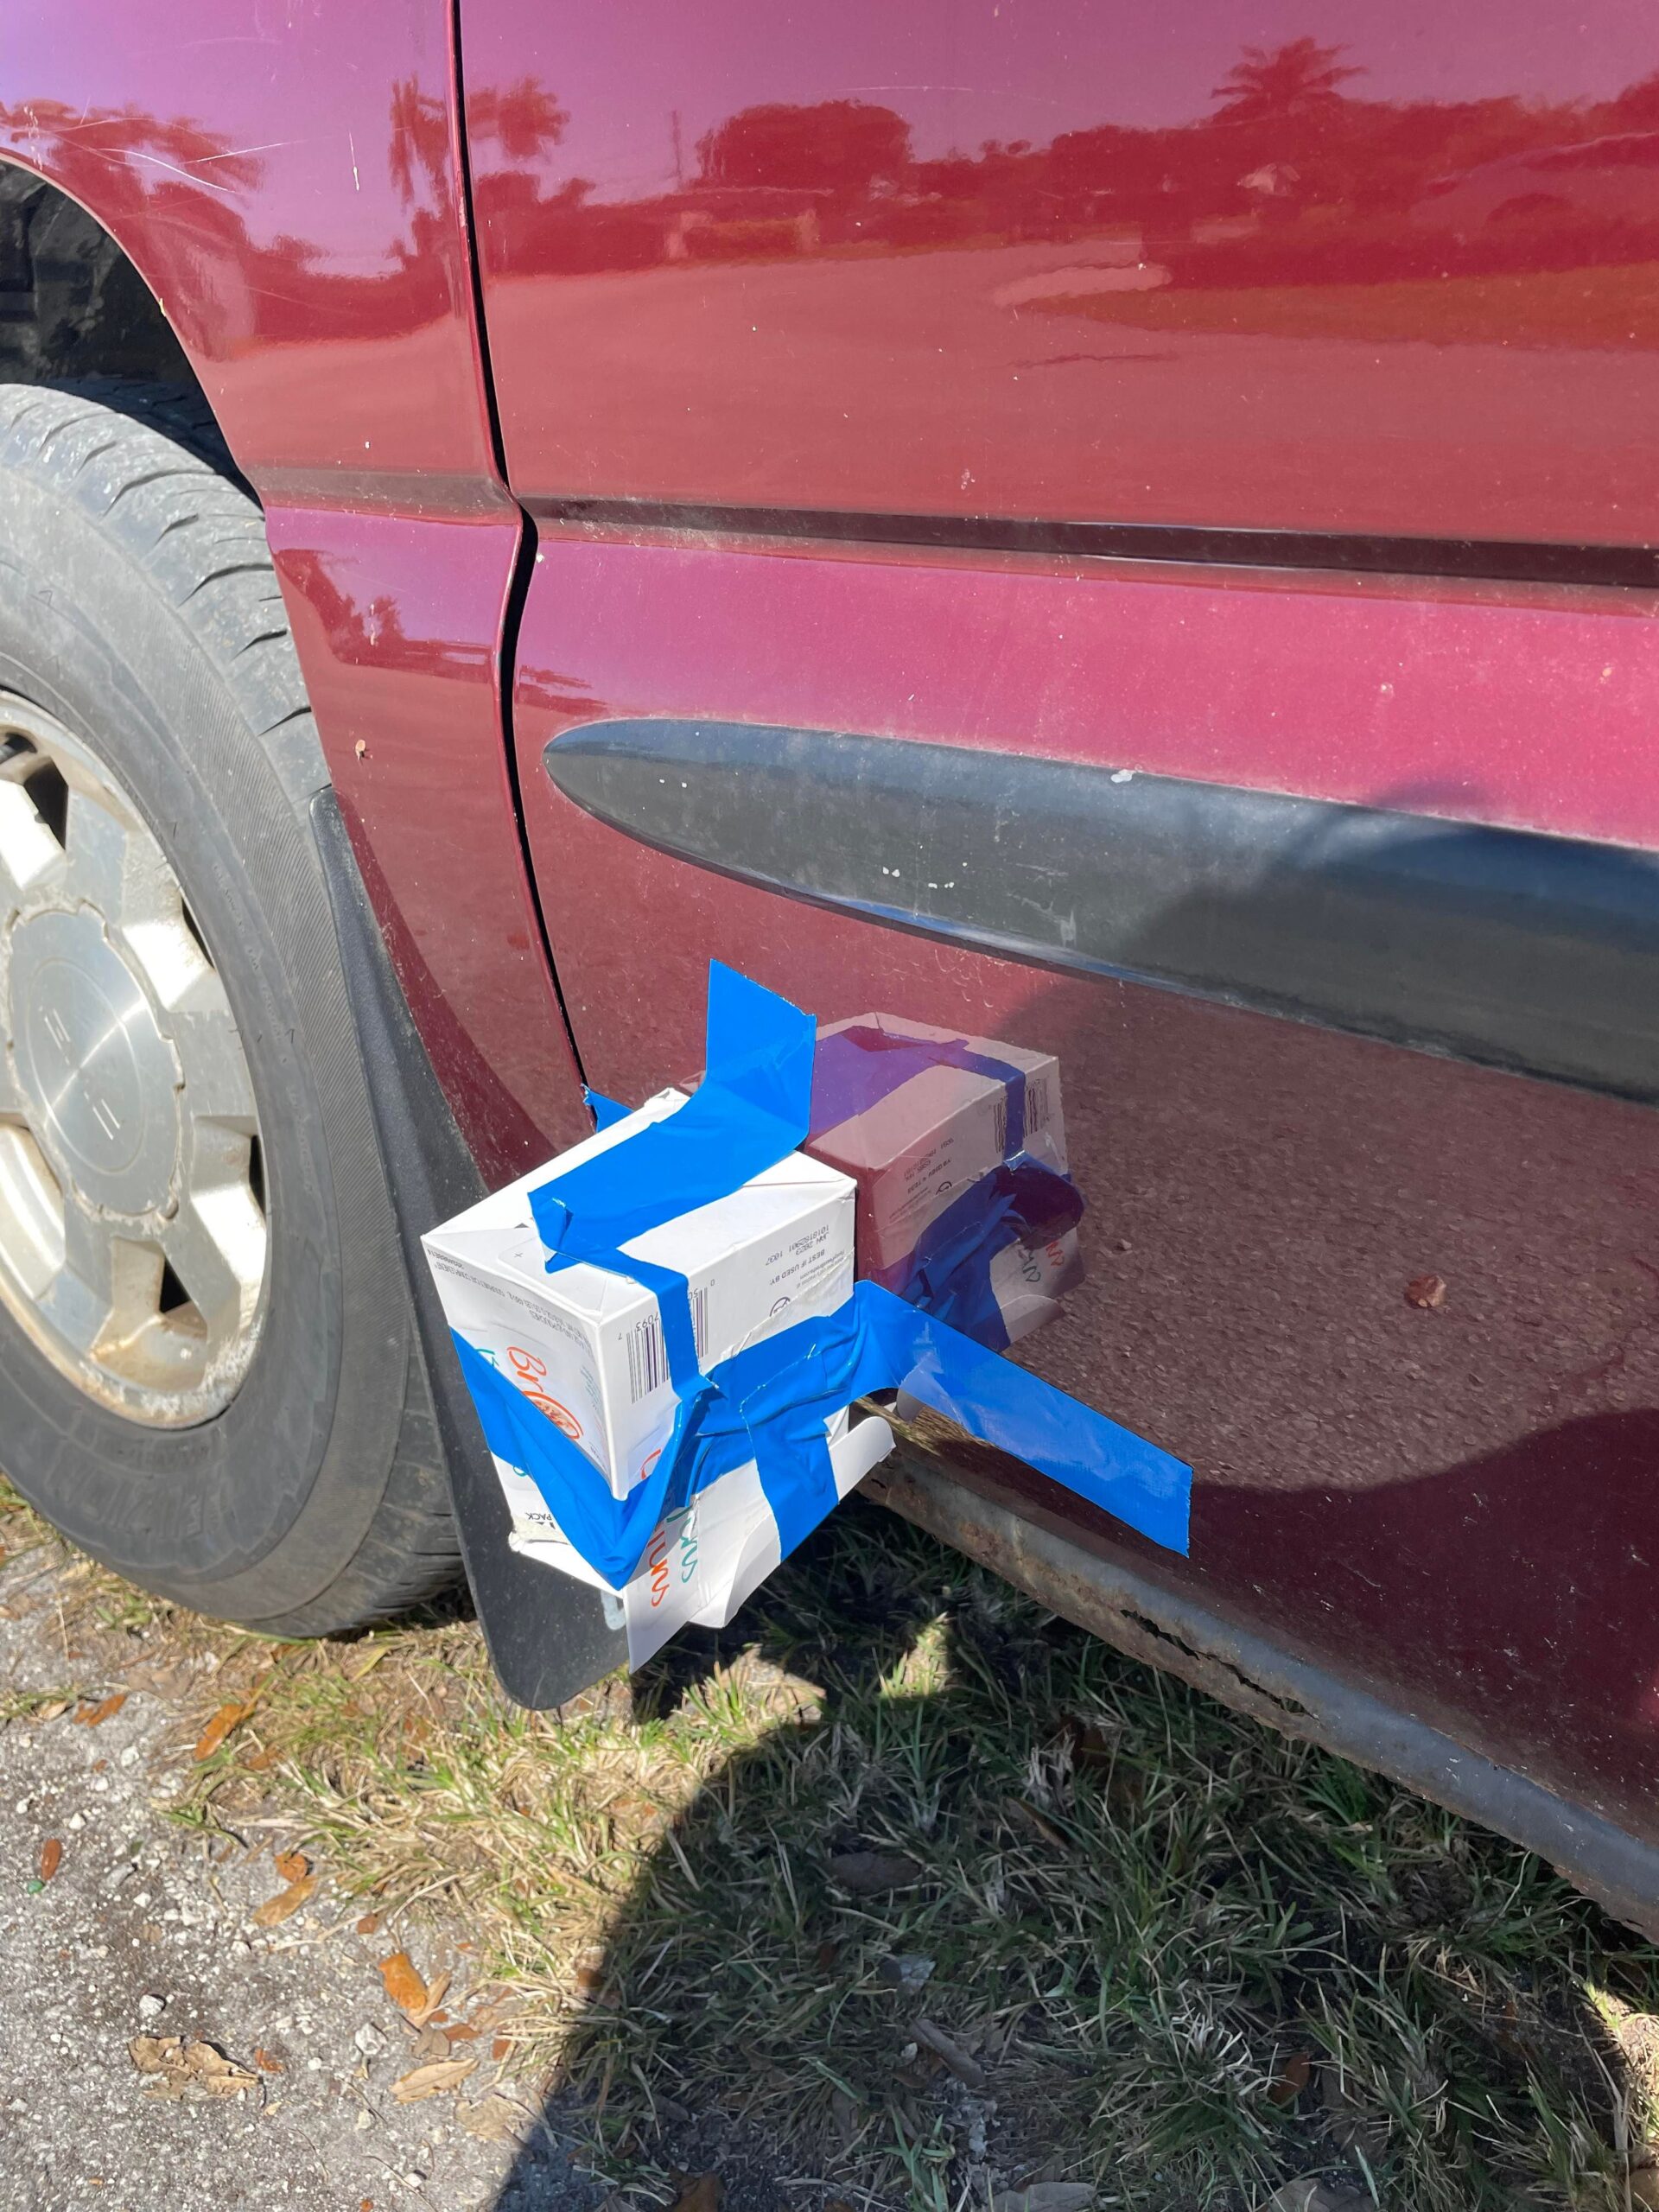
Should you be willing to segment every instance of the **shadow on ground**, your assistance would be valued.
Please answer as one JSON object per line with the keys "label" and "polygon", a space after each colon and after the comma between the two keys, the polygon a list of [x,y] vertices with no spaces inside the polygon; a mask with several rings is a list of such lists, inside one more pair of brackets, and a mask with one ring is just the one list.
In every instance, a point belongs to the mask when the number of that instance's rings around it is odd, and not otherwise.
{"label": "shadow on ground", "polygon": [[[1076,1631],[933,1541],[855,1500],[790,1562],[728,1632],[684,1639],[632,1682],[634,1733],[642,1746],[693,1704],[704,1728],[749,1714],[745,1739],[671,1821],[581,1978],[586,1998],[547,2110],[550,2127],[577,2137],[601,2183],[664,2197],[699,2175],[718,2175],[728,2212],[907,2203],[946,2212],[1038,2183],[1093,2185],[1099,2202],[1162,2212],[1379,2203],[1430,2212],[1659,2202],[1638,2170],[1659,2031],[1659,1959],[1523,1851],[1313,1748],[1283,1740]],[[551,2205],[559,2183],[532,2145],[499,2194],[498,2212]],[[776,1723],[754,1738],[755,1698],[775,1707]]]}

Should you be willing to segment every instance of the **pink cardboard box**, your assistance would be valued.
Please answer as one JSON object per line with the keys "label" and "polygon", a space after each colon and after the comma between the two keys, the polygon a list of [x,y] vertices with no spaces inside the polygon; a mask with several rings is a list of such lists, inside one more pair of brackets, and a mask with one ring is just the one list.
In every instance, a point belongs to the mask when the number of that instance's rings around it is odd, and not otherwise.
{"label": "pink cardboard box", "polygon": [[[1058,1066],[1052,1054],[874,1013],[828,1026],[820,1031],[814,1083],[812,1129],[804,1150],[856,1181],[855,1242],[858,1271],[913,1295],[918,1254],[934,1224],[1017,1151],[1061,1177],[1068,1171]],[[1007,1232],[988,1256],[989,1280],[1010,1343],[1052,1316],[1063,1294],[1083,1279],[1075,1225],[1027,1244]]]}

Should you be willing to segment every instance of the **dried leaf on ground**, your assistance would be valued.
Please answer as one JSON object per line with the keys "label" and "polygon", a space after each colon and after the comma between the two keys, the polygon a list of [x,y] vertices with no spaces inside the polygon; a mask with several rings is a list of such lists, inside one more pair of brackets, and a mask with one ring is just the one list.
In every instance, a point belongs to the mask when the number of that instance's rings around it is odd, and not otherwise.
{"label": "dried leaf on ground", "polygon": [[1284,2107],[1292,2104],[1306,2087],[1312,2074],[1312,2060],[1306,2051],[1297,2051],[1290,2054],[1285,2060],[1268,2091],[1268,2100],[1276,2106]]}
{"label": "dried leaf on ground", "polygon": [[347,1676],[354,1681],[362,1680],[386,1657],[391,1648],[389,1643],[383,1642],[374,1645],[365,1656],[346,1669]]}
{"label": "dried leaf on ground", "polygon": [[153,2078],[149,2094],[168,2100],[190,2095],[220,2096],[260,2088],[257,2074],[235,2062],[207,2040],[176,2035],[160,2037],[141,2035],[131,2039],[128,2047],[134,2066],[142,2074]]}
{"label": "dried leaf on ground", "polygon": [[405,1952],[399,1951],[379,1961],[378,1968],[388,1999],[411,2019],[426,2010],[429,2002],[428,1986]]}
{"label": "dried leaf on ground", "polygon": [[393,2083],[391,2093],[395,2101],[407,2105],[454,2089],[475,2070],[478,2062],[475,2056],[459,2059],[446,2059],[418,2066]]}
{"label": "dried leaf on ground", "polygon": [[291,1883],[301,1879],[310,1872],[310,1860],[297,1849],[283,1852],[273,1852],[273,1859],[277,1872],[284,1883]]}
{"label": "dried leaf on ground", "polygon": [[254,1925],[270,1928],[287,1921],[310,1902],[320,1886],[321,1875],[308,1874],[290,1882],[279,1892],[262,1903],[251,1916]]}
{"label": "dried leaf on ground", "polygon": [[39,1860],[39,1879],[43,1883],[51,1881],[58,1872],[62,1861],[64,1847],[60,1839],[50,1836],[42,1843]]}
{"label": "dried leaf on ground", "polygon": [[1093,2203],[1096,2192],[1094,2185],[1082,2183],[1035,2182],[1020,2190],[998,2192],[992,2199],[993,2212],[1084,2212]]}
{"label": "dried leaf on ground", "polygon": [[252,2055],[253,2064],[264,2073],[279,2074],[285,2072],[285,2063],[262,2047],[255,2047]]}
{"label": "dried leaf on ground", "polygon": [[194,1757],[197,1763],[204,1762],[216,1752],[237,1727],[247,1718],[253,1709],[252,1702],[222,1703],[205,1726],[194,1745]]}
{"label": "dried leaf on ground", "polygon": [[381,1923],[381,1916],[377,1913],[365,1913],[354,1924],[355,1933],[365,1936],[378,1932]]}
{"label": "dried leaf on ground", "polygon": [[1439,1310],[1446,1304],[1448,1286],[1443,1278],[1435,1274],[1427,1274],[1412,1280],[1405,1287],[1404,1295],[1407,1303],[1421,1310]]}
{"label": "dried leaf on ground", "polygon": [[723,2185],[719,2176],[712,2171],[698,2175],[677,2177],[678,2192],[669,2212],[719,2212],[723,2193]]}
{"label": "dried leaf on ground", "polygon": [[529,2130],[533,2121],[524,2109],[505,2095],[493,2094],[470,2104],[458,2104],[454,2114],[455,2123],[463,2132],[480,2140],[500,2143],[514,2140]]}
{"label": "dried leaf on ground", "polygon": [[436,2014],[450,1986],[452,1976],[448,1971],[443,1971],[435,1975],[427,1985],[424,2000],[419,2006],[409,2012],[407,2016],[414,2026],[424,2027]]}
{"label": "dried leaf on ground", "polygon": [[987,2086],[988,2077],[982,2067],[946,2032],[925,2018],[918,2018],[912,2024],[912,2032],[917,2042],[931,2050],[963,2084],[972,2091],[980,2091]]}
{"label": "dried leaf on ground", "polygon": [[834,1882],[853,1895],[870,1895],[914,1885],[921,1878],[923,1870],[918,1862],[906,1854],[862,1850],[836,1853],[829,1860],[829,1871]]}
{"label": "dried leaf on ground", "polygon": [[129,1692],[124,1690],[111,1694],[97,1702],[84,1700],[72,1717],[73,1724],[90,1727],[96,1727],[119,1713],[128,1700]]}

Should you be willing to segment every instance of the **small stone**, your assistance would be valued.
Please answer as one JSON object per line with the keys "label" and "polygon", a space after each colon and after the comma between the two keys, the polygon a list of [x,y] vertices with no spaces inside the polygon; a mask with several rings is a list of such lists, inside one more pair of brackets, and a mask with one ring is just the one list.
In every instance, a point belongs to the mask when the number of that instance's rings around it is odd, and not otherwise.
{"label": "small stone", "polygon": [[146,1993],[140,1996],[138,2002],[138,2011],[141,2018],[149,2020],[157,2018],[165,2008],[167,1999],[163,1996],[155,1993]]}
{"label": "small stone", "polygon": [[368,2108],[363,2107],[359,2110],[353,2124],[357,2133],[367,2133],[373,2124],[373,2115]]}
{"label": "small stone", "polygon": [[372,2023],[365,2022],[355,2031],[353,2040],[355,2046],[364,2056],[372,2059],[382,2056],[388,2047],[388,2039],[385,2033]]}
{"label": "small stone", "polygon": [[893,1954],[883,1959],[877,1967],[877,1979],[906,1994],[916,1994],[925,1986],[935,1970],[935,1961],[923,1954]]}
{"label": "small stone", "polygon": [[118,1763],[121,1767],[130,1769],[138,1763],[140,1753],[137,1746],[129,1745],[118,1754]]}

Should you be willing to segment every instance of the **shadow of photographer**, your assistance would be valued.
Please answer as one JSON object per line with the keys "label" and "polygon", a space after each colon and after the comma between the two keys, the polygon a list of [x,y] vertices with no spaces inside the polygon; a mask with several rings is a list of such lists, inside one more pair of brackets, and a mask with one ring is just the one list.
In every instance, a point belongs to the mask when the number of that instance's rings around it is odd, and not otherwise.
{"label": "shadow of photographer", "polygon": [[[601,2182],[664,2198],[702,2174],[696,2212],[815,2212],[833,2202],[950,2209],[1041,2182],[1025,2212],[1060,2212],[1109,2171],[1118,2202],[1160,2212],[1255,2206],[1291,2177],[1321,2178],[1333,2203],[1369,2202],[1367,2174],[1425,2206],[1558,2204],[1617,2165],[1610,2137],[1646,2093],[1616,2031],[1659,2005],[1654,1955],[1518,1848],[1310,1746],[1280,1738],[1112,1650],[877,1508],[849,1500],[723,1631],[684,1637],[633,1680],[632,1739],[648,1768],[679,1767],[684,1787],[579,1982],[545,2125]],[[494,2212],[569,2206],[570,2164],[543,2140],[526,2145],[494,2202]]]}

